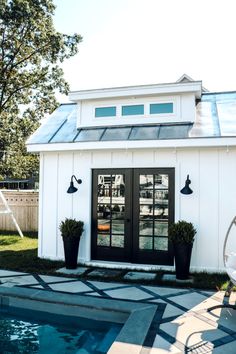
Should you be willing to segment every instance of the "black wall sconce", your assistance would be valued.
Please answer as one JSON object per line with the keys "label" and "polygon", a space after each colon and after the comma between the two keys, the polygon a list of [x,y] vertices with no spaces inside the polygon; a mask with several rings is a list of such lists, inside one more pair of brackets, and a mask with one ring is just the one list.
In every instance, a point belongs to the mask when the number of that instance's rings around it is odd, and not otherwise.
{"label": "black wall sconce", "polygon": [[188,186],[191,184],[191,180],[189,179],[189,175],[187,175],[187,178],[185,182],[185,186],[182,188],[180,192],[183,194],[188,195],[188,194],[192,194],[193,192],[191,188]]}
{"label": "black wall sconce", "polygon": [[72,175],[69,188],[68,187],[67,193],[74,193],[79,189],[75,187],[73,181],[73,177],[79,185],[80,183],[81,185],[82,181],[81,179],[78,179],[74,176],[76,175]]}

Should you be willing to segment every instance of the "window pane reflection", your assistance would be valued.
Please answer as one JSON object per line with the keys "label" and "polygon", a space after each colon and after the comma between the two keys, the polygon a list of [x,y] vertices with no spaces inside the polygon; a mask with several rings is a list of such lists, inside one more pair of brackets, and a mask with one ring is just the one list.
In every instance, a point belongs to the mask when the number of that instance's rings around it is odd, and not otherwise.
{"label": "window pane reflection", "polygon": [[124,234],[124,220],[112,220],[112,233],[119,234]]}
{"label": "window pane reflection", "polygon": [[123,248],[124,246],[124,236],[119,236],[115,235],[117,236],[112,235],[112,246],[114,247]]}
{"label": "window pane reflection", "polygon": [[156,190],[155,193],[155,200],[168,200],[168,190]]}
{"label": "window pane reflection", "polygon": [[161,189],[164,188],[168,189],[168,175],[162,174],[157,174],[153,176],[155,177],[154,178],[155,188]]}
{"label": "window pane reflection", "polygon": [[125,207],[124,205],[116,204],[112,206],[112,219],[115,219],[124,220],[125,212]]}
{"label": "window pane reflection", "polygon": [[156,219],[157,218],[163,219],[168,218],[168,206],[163,205],[159,204],[155,205],[154,215]]}
{"label": "window pane reflection", "polygon": [[140,221],[139,224],[139,234],[142,235],[147,235],[152,236],[153,234],[153,221]]}
{"label": "window pane reflection", "polygon": [[152,250],[153,248],[153,242],[152,244],[153,239],[150,237],[139,237],[139,249],[144,250]]}
{"label": "window pane reflection", "polygon": [[101,204],[97,206],[97,215],[98,219],[110,219],[111,210],[110,209],[110,205],[106,204],[106,205]]}
{"label": "window pane reflection", "polygon": [[153,215],[153,205],[140,205],[140,218],[149,218],[151,217],[152,219]]}
{"label": "window pane reflection", "polygon": [[148,187],[152,189],[151,187],[153,186],[153,175],[140,175],[140,180],[139,185],[140,183],[140,188],[148,188]]}
{"label": "window pane reflection", "polygon": [[154,240],[154,249],[157,250],[164,251],[168,251],[168,240],[167,238],[159,237],[155,237]]}
{"label": "window pane reflection", "polygon": [[108,233],[110,233],[110,220],[106,221],[108,220],[100,219],[102,220],[98,220],[98,223],[97,228],[99,232]]}
{"label": "window pane reflection", "polygon": [[155,222],[154,227],[154,232],[155,236],[168,236],[168,224],[167,222],[163,222],[157,221],[159,222]]}
{"label": "window pane reflection", "polygon": [[144,189],[146,190],[140,190],[139,196],[140,196],[139,202],[141,203],[139,204],[152,204],[153,202],[153,191],[148,190]]}
{"label": "window pane reflection", "polygon": [[100,246],[106,246],[106,247],[110,246],[110,235],[98,234],[97,237],[97,245]]}

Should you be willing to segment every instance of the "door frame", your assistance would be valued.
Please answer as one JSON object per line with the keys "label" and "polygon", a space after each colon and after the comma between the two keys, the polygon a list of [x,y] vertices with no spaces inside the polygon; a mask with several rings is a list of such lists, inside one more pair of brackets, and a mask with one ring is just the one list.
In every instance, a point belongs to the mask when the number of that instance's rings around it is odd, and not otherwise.
{"label": "door frame", "polygon": [[[169,189],[168,207],[169,211],[168,218],[168,227],[174,221],[175,209],[175,167],[162,168],[156,167],[148,168],[144,168],[100,168],[92,170],[92,198],[91,243],[91,260],[118,261],[132,263],[145,264],[174,265],[173,248],[170,242],[168,240],[168,251],[157,251],[139,250],[138,244],[139,240],[138,235],[139,221],[138,223],[139,208],[134,206],[139,205],[139,174],[168,174],[169,178],[168,191]],[[124,237],[125,241],[124,248],[112,248],[112,253],[109,247],[97,247],[97,176],[100,174],[125,174],[125,228]]]}

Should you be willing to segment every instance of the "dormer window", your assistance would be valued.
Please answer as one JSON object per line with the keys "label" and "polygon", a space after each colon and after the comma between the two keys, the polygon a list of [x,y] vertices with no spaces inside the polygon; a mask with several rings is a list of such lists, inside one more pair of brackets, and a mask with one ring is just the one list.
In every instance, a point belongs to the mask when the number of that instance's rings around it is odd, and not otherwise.
{"label": "dormer window", "polygon": [[122,106],[122,116],[137,115],[143,115],[144,113],[144,105],[142,104],[140,105],[128,105]]}
{"label": "dormer window", "polygon": [[114,106],[110,106],[112,107],[99,107],[95,108],[95,117],[99,118],[100,117],[112,117],[116,116],[116,107]]}
{"label": "dormer window", "polygon": [[173,103],[153,103],[155,104],[150,104],[150,114],[169,114],[173,113]]}

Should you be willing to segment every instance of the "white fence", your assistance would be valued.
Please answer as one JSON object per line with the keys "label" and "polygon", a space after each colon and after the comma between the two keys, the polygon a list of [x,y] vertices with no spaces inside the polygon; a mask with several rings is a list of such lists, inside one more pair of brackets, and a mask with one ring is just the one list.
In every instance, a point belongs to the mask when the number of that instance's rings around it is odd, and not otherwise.
{"label": "white fence", "polygon": [[[38,229],[38,191],[30,190],[2,190],[6,200],[16,219],[22,231],[32,231],[36,232]],[[5,214],[0,214],[0,230],[15,231],[17,232],[16,228],[9,214],[3,215]],[[5,207],[0,198],[0,209],[1,211],[5,209]]]}

